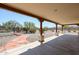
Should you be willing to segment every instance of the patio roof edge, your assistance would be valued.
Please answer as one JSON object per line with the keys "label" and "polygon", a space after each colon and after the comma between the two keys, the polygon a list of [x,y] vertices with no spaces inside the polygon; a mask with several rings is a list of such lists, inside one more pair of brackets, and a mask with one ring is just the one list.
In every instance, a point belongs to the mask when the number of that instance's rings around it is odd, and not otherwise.
{"label": "patio roof edge", "polygon": [[64,25],[57,22],[49,20],[40,16],[35,15],[29,12],[24,11],[16,8],[9,5],[6,5],[6,3],[0,3],[0,8],[6,9],[12,11],[22,14],[31,16],[39,19],[37,20],[40,20],[40,17],[44,20],[54,23],[58,24],[62,25]]}

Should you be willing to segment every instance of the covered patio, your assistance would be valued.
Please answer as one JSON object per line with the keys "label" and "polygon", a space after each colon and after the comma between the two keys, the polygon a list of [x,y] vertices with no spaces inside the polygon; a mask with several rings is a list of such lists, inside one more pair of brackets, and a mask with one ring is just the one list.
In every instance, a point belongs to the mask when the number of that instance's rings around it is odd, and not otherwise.
{"label": "covered patio", "polygon": [[78,44],[79,40],[79,37],[76,35],[64,35],[60,36],[49,41],[42,45],[40,45],[36,47],[31,49],[31,48],[26,51],[20,54],[23,55],[77,55],[78,54],[79,56],[79,42]]}
{"label": "covered patio", "polygon": [[[32,49],[27,50],[29,51],[24,51],[24,52],[20,54],[22,55],[52,55],[59,54],[57,55],[64,54],[79,54],[79,46],[78,42],[79,36],[78,34],[79,34],[78,32],[77,35],[68,35],[63,33],[63,29],[64,25],[78,25],[79,27],[79,18],[78,14],[79,16],[79,10],[78,12],[79,8],[79,4],[75,3],[77,4],[72,3],[70,4],[65,3],[67,4],[57,3],[59,4],[55,3],[49,3],[51,4],[47,3],[14,3],[16,4],[12,3],[7,3],[3,4],[0,4],[0,8],[2,8],[13,11],[19,13],[26,15],[28,15],[34,17],[38,19],[40,23],[40,34],[41,40],[38,41],[42,44]],[[53,39],[45,43],[42,42],[46,41],[44,39],[44,37],[42,29],[42,25],[43,21],[48,21],[56,24],[56,33],[57,39],[56,37],[53,41]],[[58,29],[58,25],[61,25],[62,27],[62,34],[64,35],[59,36]]]}

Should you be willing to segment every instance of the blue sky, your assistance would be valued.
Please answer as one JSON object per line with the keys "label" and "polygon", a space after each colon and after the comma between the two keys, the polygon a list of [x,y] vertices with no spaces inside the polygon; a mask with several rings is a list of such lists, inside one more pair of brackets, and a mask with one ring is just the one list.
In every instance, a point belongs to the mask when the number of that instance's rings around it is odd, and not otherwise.
{"label": "blue sky", "polygon": [[[35,26],[38,27],[40,26],[40,24],[38,20],[36,19],[38,18],[35,18],[28,16],[17,13],[10,11],[2,9],[0,9],[0,24],[1,24],[7,21],[11,20],[15,20],[21,24],[23,25],[24,22],[31,22],[35,23]],[[55,27],[55,24],[45,21],[43,23],[43,27],[47,27],[52,28],[50,27]]]}

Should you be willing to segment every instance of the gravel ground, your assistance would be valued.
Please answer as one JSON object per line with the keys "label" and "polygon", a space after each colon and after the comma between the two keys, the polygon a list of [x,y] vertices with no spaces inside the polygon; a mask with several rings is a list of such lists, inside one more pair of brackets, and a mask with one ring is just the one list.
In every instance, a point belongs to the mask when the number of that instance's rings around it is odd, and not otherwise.
{"label": "gravel ground", "polygon": [[26,34],[28,38],[27,40],[30,42],[34,42],[38,40],[40,40],[40,34]]}
{"label": "gravel ground", "polygon": [[[17,37],[17,36],[11,34],[11,33],[0,33],[0,46],[2,46],[5,45],[7,42],[9,42],[10,40],[12,40]],[[27,39],[29,41],[29,43],[37,41],[41,39],[39,31],[38,33],[35,33],[35,34],[25,34],[28,38]],[[51,31],[44,32],[44,38],[47,38],[51,36],[54,36],[55,34],[54,32]],[[65,34],[72,34],[72,33],[68,33],[66,32]],[[74,34],[74,33],[73,34]]]}
{"label": "gravel ground", "polygon": [[[26,34],[28,37],[27,41],[28,40],[30,42],[32,42],[37,41],[41,39],[40,34],[41,33],[36,33],[34,34]],[[55,33],[51,31],[48,31],[43,33],[44,37],[44,38],[48,38],[48,37],[56,35],[55,34]]]}
{"label": "gravel ground", "polygon": [[10,33],[0,33],[0,46],[5,46],[3,45],[8,44],[6,43],[13,39],[17,37],[18,36],[13,35]]}
{"label": "gravel ground", "polygon": [[[0,33],[0,46],[4,46],[6,44],[10,41],[17,37],[16,35],[12,35],[11,33]],[[36,41],[40,39],[40,34],[24,34],[29,37],[28,38],[27,40],[29,41],[29,43]]]}

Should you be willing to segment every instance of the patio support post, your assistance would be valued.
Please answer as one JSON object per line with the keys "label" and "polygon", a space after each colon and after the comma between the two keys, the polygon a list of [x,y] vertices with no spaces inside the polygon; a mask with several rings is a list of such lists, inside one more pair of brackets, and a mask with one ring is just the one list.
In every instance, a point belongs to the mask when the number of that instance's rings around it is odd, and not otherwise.
{"label": "patio support post", "polygon": [[78,28],[78,37],[79,35],[79,24],[77,24]]}
{"label": "patio support post", "polygon": [[56,22],[56,36],[58,36],[58,24]]}
{"label": "patio support post", "polygon": [[64,27],[63,29],[64,25],[62,25],[62,35],[63,33]]}
{"label": "patio support post", "polygon": [[43,19],[41,17],[39,21],[40,21],[40,33],[41,39],[39,41],[42,45],[44,41],[44,39],[42,27]]}

